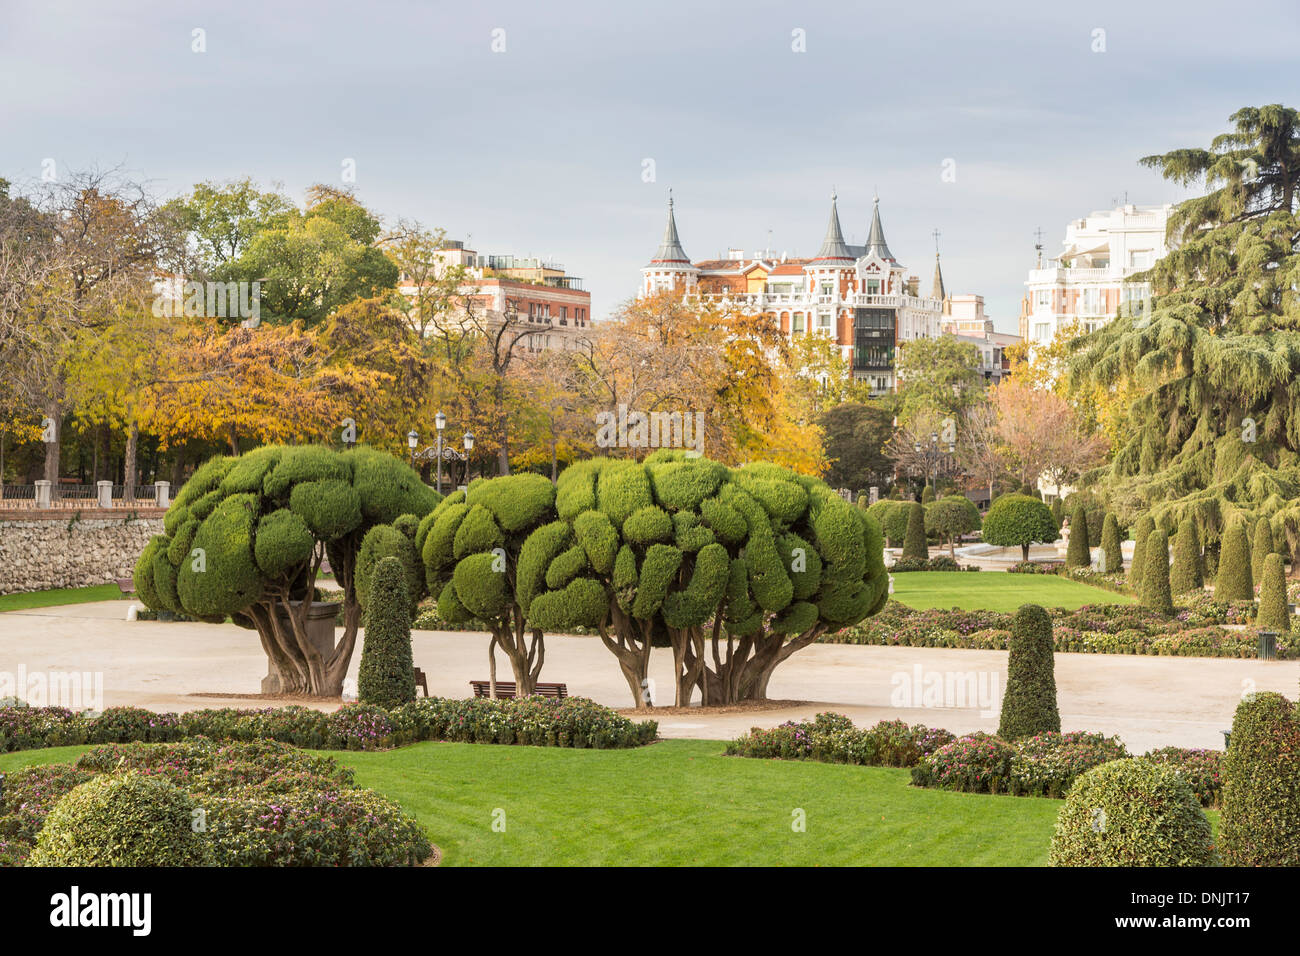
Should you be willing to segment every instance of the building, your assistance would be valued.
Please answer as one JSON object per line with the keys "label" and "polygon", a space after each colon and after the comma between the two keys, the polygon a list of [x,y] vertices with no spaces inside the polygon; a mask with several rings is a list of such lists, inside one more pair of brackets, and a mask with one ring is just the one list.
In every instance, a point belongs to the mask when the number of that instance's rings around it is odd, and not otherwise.
{"label": "building", "polygon": [[[944,297],[942,331],[975,346],[980,354],[979,370],[987,383],[996,384],[1010,375],[1010,361],[1005,352],[1007,348],[1022,341],[1020,336],[995,332],[993,321],[985,314],[983,296],[975,294],[959,294]],[[936,288],[942,290],[942,280],[936,259]]]}
{"label": "building", "polygon": [[1062,251],[1044,263],[1040,243],[1036,267],[1029,272],[1020,317],[1020,335],[1034,345],[1049,344],[1060,330],[1077,323],[1083,332],[1094,331],[1131,303],[1141,301],[1149,295],[1149,284],[1129,281],[1130,277],[1151,267],[1166,251],[1166,226],[1172,205],[1144,206],[1125,204],[1111,210],[1096,211],[1067,225]]}
{"label": "building", "polygon": [[[526,347],[533,351],[572,347],[590,326],[590,293],[583,289],[581,278],[567,274],[562,264],[537,258],[479,254],[460,241],[448,240],[436,254],[442,269],[459,267],[465,271],[465,278],[459,289],[475,312],[486,316],[489,324],[503,322],[509,314],[521,324],[535,325],[539,331],[525,340]],[[408,295],[415,295],[416,286],[409,276],[402,275],[398,287]]]}
{"label": "building", "polygon": [[650,295],[669,290],[770,315],[785,335],[827,334],[839,345],[856,378],[869,381],[874,392],[883,393],[897,388],[895,357],[897,348],[911,339],[935,337],[941,333],[942,297],[920,297],[918,277],[908,275],[885,241],[878,197],[875,198],[867,243],[856,247],[845,242],[838,214],[837,198],[833,196],[826,234],[816,255],[809,258],[778,257],[769,250],[747,257],[742,250],[730,249],[726,258],[693,262],[684,250],[676,225],[673,201],[670,196],[664,238],[642,273],[642,294]]}

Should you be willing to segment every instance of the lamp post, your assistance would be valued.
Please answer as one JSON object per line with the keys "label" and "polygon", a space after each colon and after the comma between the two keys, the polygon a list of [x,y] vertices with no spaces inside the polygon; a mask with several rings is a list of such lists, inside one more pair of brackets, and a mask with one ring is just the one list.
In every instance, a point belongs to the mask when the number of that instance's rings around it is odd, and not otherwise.
{"label": "lamp post", "polygon": [[413,469],[415,465],[415,451],[418,444],[419,438],[418,432],[413,429],[407,435],[409,449],[410,449],[411,465]]}
{"label": "lamp post", "polygon": [[441,487],[442,475],[442,435],[445,428],[447,419],[444,413],[439,410],[435,416],[436,436],[437,478],[437,491],[440,496],[442,493]]}
{"label": "lamp post", "polygon": [[465,463],[464,470],[465,484],[468,485],[469,456],[474,444],[474,437],[472,433],[467,431],[463,437],[463,443],[465,451],[464,456]]}

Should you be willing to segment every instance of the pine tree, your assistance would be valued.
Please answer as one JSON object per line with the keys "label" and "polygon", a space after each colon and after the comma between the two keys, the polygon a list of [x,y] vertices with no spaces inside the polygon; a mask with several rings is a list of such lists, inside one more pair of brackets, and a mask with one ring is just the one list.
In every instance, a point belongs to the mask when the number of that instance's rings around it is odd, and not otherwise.
{"label": "pine tree", "polygon": [[410,606],[405,567],[397,557],[384,557],[376,567],[371,581],[364,640],[358,674],[358,698],[360,702],[391,708],[415,700],[415,681],[410,629]]}
{"label": "pine tree", "polygon": [[1091,565],[1089,535],[1088,530],[1086,509],[1081,505],[1076,505],[1072,513],[1069,528],[1070,534],[1067,548],[1066,567],[1071,569],[1076,568],[1087,568]]}
{"label": "pine tree", "polygon": [[1252,576],[1254,585],[1259,586],[1262,581],[1266,558],[1275,551],[1274,541],[1269,520],[1262,517],[1256,524],[1251,558]]}
{"label": "pine tree", "polygon": [[1155,527],[1154,521],[1149,514],[1143,514],[1138,520],[1135,530],[1135,544],[1129,572],[1129,587],[1137,594],[1141,593],[1140,589],[1142,584],[1145,554],[1145,547],[1151,533]]}
{"label": "pine tree", "polygon": [[915,502],[908,504],[908,521],[904,541],[902,557],[905,559],[928,560],[928,547],[925,528],[923,504]]}
{"label": "pine tree", "polygon": [[1219,560],[1218,573],[1214,595],[1216,601],[1253,600],[1254,596],[1247,528],[1244,521],[1236,520],[1230,525],[1224,536]]}
{"label": "pine tree", "polygon": [[998,736],[1008,740],[1050,732],[1060,732],[1060,724],[1054,668],[1053,628],[1050,615],[1039,605],[1027,604],[1021,606],[1013,619],[1008,648],[1008,672],[1006,690],[1003,696]]}
{"label": "pine tree", "polygon": [[1285,634],[1290,632],[1290,617],[1287,600],[1285,576],[1281,557],[1276,554],[1271,554],[1265,559],[1263,576],[1260,588],[1259,605],[1255,623],[1257,629]]}
{"label": "pine tree", "polygon": [[1123,573],[1122,543],[1117,520],[1113,513],[1107,512],[1105,516],[1101,540],[1101,549],[1104,568],[1107,573]]}
{"label": "pine tree", "polygon": [[1147,537],[1144,550],[1142,578],[1141,604],[1146,607],[1167,614],[1172,614],[1174,609],[1171,596],[1168,551],[1168,540],[1164,531],[1156,529]]}
{"label": "pine tree", "polygon": [[1170,579],[1171,593],[1176,594],[1193,593],[1202,589],[1204,585],[1204,577],[1200,541],[1195,522],[1190,519],[1185,519],[1180,523],[1174,546],[1174,561]]}

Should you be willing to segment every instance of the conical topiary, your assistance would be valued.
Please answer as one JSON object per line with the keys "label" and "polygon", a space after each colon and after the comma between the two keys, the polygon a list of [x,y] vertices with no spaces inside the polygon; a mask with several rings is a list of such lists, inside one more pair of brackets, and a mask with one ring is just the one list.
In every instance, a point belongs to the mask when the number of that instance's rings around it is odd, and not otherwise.
{"label": "conical topiary", "polygon": [[923,561],[928,560],[928,548],[924,522],[924,507],[919,503],[913,502],[908,505],[908,520],[902,556],[905,559],[915,559]]}
{"label": "conical topiary", "polygon": [[1273,631],[1282,634],[1288,633],[1290,629],[1290,616],[1288,609],[1284,568],[1281,556],[1271,553],[1265,560],[1263,576],[1260,587],[1259,605],[1255,625],[1260,630]]}
{"label": "conical topiary", "polygon": [[1066,563],[1066,568],[1087,568],[1091,565],[1090,550],[1090,545],[1088,532],[1086,510],[1082,505],[1077,505],[1073,510],[1070,521]]}
{"label": "conical topiary", "polygon": [[1199,535],[1195,522],[1190,519],[1185,519],[1180,523],[1174,546],[1174,562],[1170,577],[1171,594],[1193,593],[1202,589],[1204,585],[1204,576]]}
{"label": "conical topiary", "polygon": [[364,639],[358,675],[358,698],[360,702],[391,708],[415,700],[415,681],[410,629],[410,609],[405,567],[397,557],[385,557],[376,565],[371,582]]}
{"label": "conical topiary", "polygon": [[1219,837],[1224,863],[1231,866],[1300,866],[1300,774],[1296,767],[1296,754],[1300,752],[1300,717],[1295,703],[1278,693],[1265,692],[1248,695],[1238,706],[1232,723],[1231,740],[1222,761],[1223,794]]}
{"label": "conical topiary", "polygon": [[1164,531],[1156,529],[1149,534],[1145,542],[1143,562],[1141,600],[1142,606],[1168,614],[1173,614],[1173,605],[1171,595],[1168,556],[1168,540]]}
{"label": "conical topiary", "polygon": [[1216,601],[1253,600],[1254,596],[1249,543],[1245,521],[1238,520],[1232,523],[1224,535],[1219,561],[1218,573],[1214,595]]}
{"label": "conical topiary", "polygon": [[1139,595],[1143,577],[1145,547],[1149,537],[1155,526],[1154,521],[1149,514],[1144,514],[1139,518],[1135,528],[1135,545],[1129,571],[1129,586]]}
{"label": "conical topiary", "polygon": [[1123,561],[1121,545],[1121,538],[1117,520],[1113,514],[1108,512],[1105,516],[1100,546],[1104,570],[1108,573],[1123,573]]}
{"label": "conical topiary", "polygon": [[1252,576],[1254,585],[1259,586],[1262,580],[1265,561],[1268,555],[1274,553],[1275,546],[1270,524],[1267,518],[1262,518],[1257,521],[1254,532],[1253,545],[1251,558]]}
{"label": "conical topiary", "polygon": [[1007,740],[1061,730],[1054,675],[1053,631],[1051,619],[1047,612],[1039,605],[1027,604],[1021,606],[1013,619],[1008,648],[1008,673],[1005,693],[1003,697],[998,735]]}

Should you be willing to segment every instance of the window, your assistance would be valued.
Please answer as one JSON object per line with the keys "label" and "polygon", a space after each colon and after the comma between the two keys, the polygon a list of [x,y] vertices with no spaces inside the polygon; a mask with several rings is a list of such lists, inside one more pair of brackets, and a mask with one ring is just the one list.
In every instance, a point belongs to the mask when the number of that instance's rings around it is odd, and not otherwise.
{"label": "window", "polygon": [[829,281],[821,281],[821,295],[829,295],[833,294],[833,284]]}
{"label": "window", "polygon": [[880,289],[880,284],[879,280],[873,279],[867,281],[867,294],[878,294]]}
{"label": "window", "polygon": [[831,327],[831,317],[829,312],[820,312],[818,315],[818,329],[821,330],[829,331]]}
{"label": "window", "polygon": [[804,330],[804,317],[803,313],[795,312],[792,318],[792,332],[797,333],[802,333]]}
{"label": "window", "polygon": [[1035,294],[1035,305],[1036,309],[1040,309],[1050,307],[1051,303],[1051,290],[1038,290]]}
{"label": "window", "polygon": [[1051,327],[1050,323],[1036,323],[1034,327],[1034,340],[1041,342],[1045,342],[1051,339]]}

